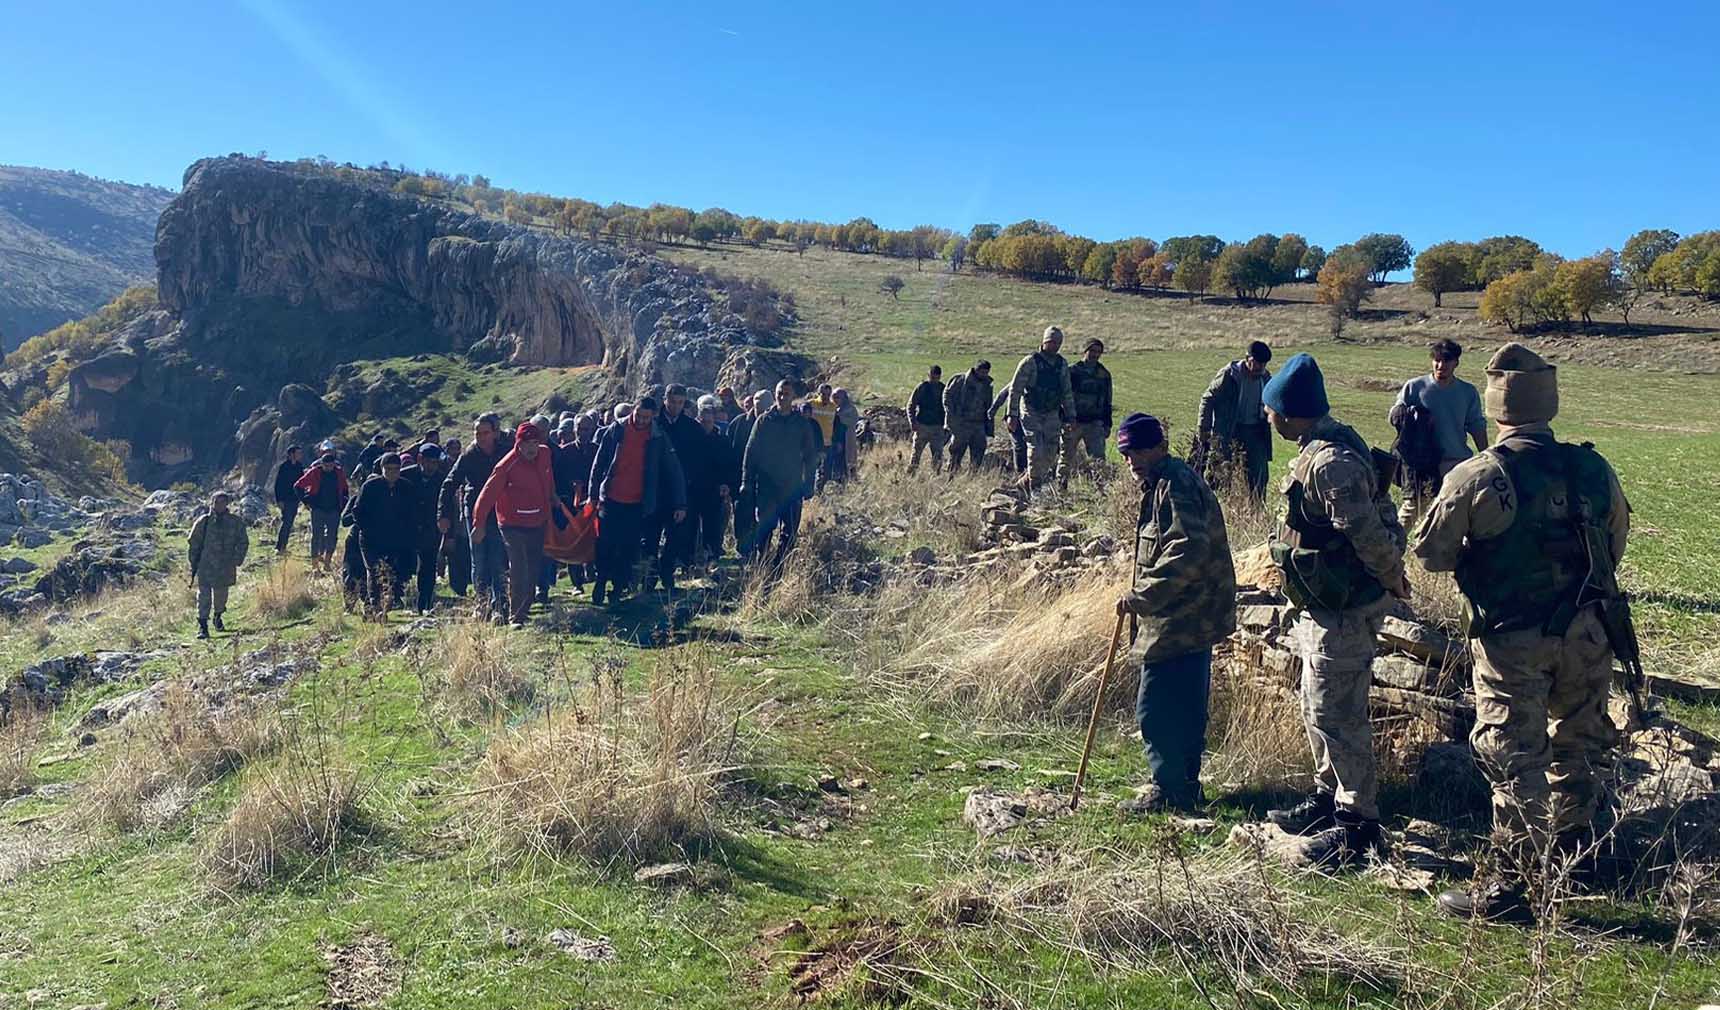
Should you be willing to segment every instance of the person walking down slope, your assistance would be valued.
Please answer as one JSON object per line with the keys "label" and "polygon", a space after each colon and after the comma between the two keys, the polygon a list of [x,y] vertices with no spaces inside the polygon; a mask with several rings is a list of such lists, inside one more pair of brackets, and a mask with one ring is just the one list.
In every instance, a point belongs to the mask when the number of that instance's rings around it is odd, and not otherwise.
{"label": "person walking down slope", "polygon": [[341,517],[349,502],[350,488],[347,476],[333,451],[326,451],[314,466],[305,471],[295,482],[294,487],[311,511],[311,559],[313,569],[325,569],[330,565],[336,545]]}
{"label": "person walking down slope", "polygon": [[301,504],[300,494],[295,486],[305,470],[302,447],[296,444],[288,447],[286,456],[278,466],[274,476],[273,496],[282,516],[276,540],[276,555],[284,555],[293,530],[297,512]]}
{"label": "person walking down slope", "polygon": [[1453,571],[1469,606],[1477,718],[1471,733],[1472,748],[1492,789],[1494,872],[1471,889],[1441,893],[1438,906],[1452,915],[1525,922],[1533,917],[1526,893],[1530,870],[1550,854],[1556,866],[1584,858],[1595,841],[1595,818],[1604,798],[1603,772],[1618,734],[1607,709],[1614,655],[1603,607],[1619,603],[1614,576],[1628,537],[1630,508],[1613,469],[1591,446],[1557,441],[1550,425],[1558,409],[1556,369],[1522,344],[1509,343],[1487,364],[1487,409],[1499,426],[1499,442],[1451,469],[1418,532],[1414,551],[1429,571]]}
{"label": "person walking down slope", "polygon": [[416,580],[416,610],[420,613],[428,613],[434,601],[438,554],[442,546],[443,536],[437,520],[438,498],[443,476],[443,450],[435,443],[424,443],[417,448],[416,463],[401,468],[401,480],[408,482],[412,489],[414,519],[412,539],[414,544]]}
{"label": "person walking down slope", "polygon": [[1102,341],[1095,338],[1086,343],[1082,360],[1071,365],[1069,370],[1075,426],[1071,445],[1083,447],[1091,460],[1104,461],[1105,445],[1113,426],[1112,377],[1100,360],[1105,348]]}
{"label": "person walking down slope", "polygon": [[759,390],[747,400],[748,410],[731,421],[728,436],[731,458],[736,462],[732,478],[735,482],[734,505],[734,533],[737,551],[744,559],[750,549],[757,522],[757,504],[750,487],[743,489],[740,468],[748,441],[759,416],[771,409],[772,395],[769,390]]}
{"label": "person walking down slope", "polygon": [[1021,359],[1009,386],[1008,417],[1023,429],[1028,446],[1028,490],[1037,490],[1055,473],[1060,487],[1067,485],[1070,441],[1073,435],[1074,405],[1068,365],[1059,352],[1063,341],[1063,332],[1057,326],[1048,326],[1044,332],[1039,350]]}
{"label": "person walking down slope", "polygon": [[993,399],[990,361],[981,359],[970,369],[953,377],[945,387],[943,398],[946,428],[950,444],[950,476],[955,476],[960,470],[964,455],[971,460],[970,468],[978,472],[984,460],[990,422],[989,409]]}
{"label": "person walking down slope", "polygon": [[933,473],[941,472],[944,452],[945,416],[943,401],[944,385],[941,379],[941,367],[934,365],[929,369],[928,378],[917,385],[909,399],[907,409],[912,431],[912,451],[908,473],[913,474],[917,469],[923,452],[930,447]]}
{"label": "person walking down slope", "polygon": [[362,484],[370,475],[380,457],[387,451],[385,444],[385,436],[380,432],[373,435],[368,443],[360,452],[354,466],[353,477]]}
{"label": "person walking down slope", "polygon": [[[839,460],[838,480],[844,482],[857,471],[858,444],[857,430],[862,418],[859,409],[846,389],[838,387],[834,391],[834,399],[838,406],[836,432],[841,448]],[[737,453],[736,460],[736,470],[738,475],[739,457]]]}
{"label": "person walking down slope", "polygon": [[1331,417],[1322,374],[1311,355],[1297,354],[1262,392],[1270,423],[1280,436],[1301,446],[1285,484],[1286,513],[1269,549],[1283,576],[1285,593],[1298,612],[1288,638],[1302,661],[1302,714],[1315,765],[1315,791],[1297,806],[1269,811],[1268,819],[1289,833],[1314,835],[1309,858],[1331,868],[1354,865],[1384,846],[1377,802],[1377,774],[1368,704],[1377,635],[1393,596],[1407,599],[1410,593],[1403,564],[1404,536],[1389,495],[1379,488],[1371,450],[1358,433]]}
{"label": "person walking down slope", "polygon": [[686,520],[686,482],[675,448],[656,421],[657,400],[647,395],[633,405],[625,420],[600,430],[589,482],[594,499],[599,502],[596,578],[591,601],[602,606],[611,587],[617,596],[630,591],[640,548],[644,516],[666,510],[671,521],[678,524]]}
{"label": "person walking down slope", "polygon": [[[1008,417],[1006,412],[1006,427],[1011,443],[1011,455],[1014,471],[1017,475],[1024,475],[1027,471],[1028,446],[1024,430],[1015,418]],[[997,413],[1005,407],[1011,394],[1011,388],[1006,385],[994,398],[988,410],[986,428],[988,437],[995,435],[995,420]]]}
{"label": "person walking down slope", "polygon": [[504,576],[506,565],[505,549],[493,513],[486,517],[484,537],[471,537],[473,510],[478,496],[502,454],[499,444],[500,417],[493,413],[486,413],[475,419],[473,443],[464,450],[443,481],[438,504],[438,528],[446,534],[459,526],[466,531],[472,583],[480,612],[485,616],[499,619],[508,612]]}
{"label": "person walking down slope", "polygon": [[1119,805],[1127,814],[1194,809],[1204,802],[1200,774],[1207,724],[1213,646],[1235,631],[1236,580],[1222,508],[1209,486],[1185,462],[1170,455],[1162,424],[1149,414],[1137,413],[1129,415],[1117,434],[1117,447],[1141,485],[1142,497],[1137,523],[1133,578],[1130,590],[1117,601],[1117,614],[1131,618],[1131,661],[1141,669],[1136,711],[1152,783],[1136,797]]}
{"label": "person walking down slope", "polygon": [[769,560],[773,569],[779,568],[796,541],[801,517],[805,483],[818,459],[815,430],[809,422],[794,409],[792,385],[785,379],[776,386],[774,408],[756,420],[745,450],[742,467],[742,493],[756,496],[758,521],[744,555],[761,558],[775,534],[779,538]]}
{"label": "person walking down slope", "polygon": [[1464,440],[1472,440],[1477,452],[1487,450],[1488,434],[1479,393],[1473,385],[1455,377],[1463,348],[1455,340],[1443,339],[1430,345],[1431,373],[1409,380],[1401,389],[1387,417],[1399,433],[1399,454],[1407,471],[1402,482],[1406,489],[1398,518],[1407,531],[1412,531],[1437,493],[1447,473],[1472,455]]}
{"label": "person walking down slope", "polygon": [[388,452],[377,459],[377,473],[366,479],[359,492],[353,511],[353,521],[365,570],[366,595],[371,618],[384,621],[389,611],[402,600],[407,575],[416,569],[416,519],[414,485],[401,480],[402,465],[398,453]]}
{"label": "person walking down slope", "polygon": [[[448,528],[443,534],[443,543],[440,564],[445,567],[448,584],[455,595],[463,599],[467,594],[471,580],[471,552],[465,523],[448,523]],[[458,438],[449,438],[443,445],[443,473],[451,472],[462,454],[462,446]],[[441,531],[440,487],[437,491],[437,527]]]}
{"label": "person walking down slope", "polygon": [[230,589],[237,582],[237,571],[248,553],[249,537],[244,521],[229,509],[231,497],[226,491],[217,491],[211,496],[209,511],[195,521],[190,532],[188,548],[190,574],[197,590],[199,639],[208,639],[211,616],[216,630],[226,632],[223,619]]}
{"label": "person walking down slope", "polygon": [[1270,347],[1260,340],[1250,344],[1244,357],[1228,364],[1219,371],[1200,399],[1197,439],[1205,446],[1205,470],[1210,482],[1213,474],[1212,464],[1219,461],[1240,460],[1246,474],[1249,489],[1256,501],[1264,501],[1272,452],[1272,441],[1261,393],[1271,376],[1266,366],[1273,356]]}
{"label": "person walking down slope", "polygon": [[558,508],[551,459],[543,444],[545,433],[536,423],[523,422],[515,432],[513,448],[497,462],[474,503],[470,533],[475,550],[486,537],[488,520],[494,516],[507,552],[509,619],[514,628],[526,625],[543,567],[545,528],[549,521],[567,522]]}

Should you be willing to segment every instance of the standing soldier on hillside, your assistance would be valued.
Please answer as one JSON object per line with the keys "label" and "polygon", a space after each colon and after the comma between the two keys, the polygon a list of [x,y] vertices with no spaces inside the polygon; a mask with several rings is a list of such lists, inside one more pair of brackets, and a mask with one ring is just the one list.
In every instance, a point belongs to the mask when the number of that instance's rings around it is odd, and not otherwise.
{"label": "standing soldier on hillside", "polygon": [[1055,472],[1060,486],[1066,486],[1069,440],[1073,433],[1074,407],[1068,365],[1059,352],[1063,339],[1063,332],[1055,325],[1045,329],[1038,351],[1022,358],[1009,385],[1008,418],[1022,428],[1028,444],[1028,490],[1036,490]]}
{"label": "standing soldier on hillside", "polygon": [[[1013,418],[1006,417],[1006,429],[1011,439],[1011,455],[1014,471],[1018,476],[1027,472],[1027,441],[1021,425]],[[1011,387],[1005,386],[994,398],[988,410],[986,428],[988,437],[995,434],[995,416],[1006,404],[1011,393]]]}
{"label": "standing soldier on hillside", "polygon": [[1427,460],[1404,478],[1405,492],[1398,518],[1407,530],[1412,530],[1439,489],[1446,474],[1471,455],[1464,439],[1471,438],[1477,451],[1486,451],[1488,435],[1480,396],[1474,385],[1455,377],[1462,349],[1454,340],[1442,339],[1430,345],[1431,372],[1405,382],[1389,413],[1389,421],[1399,432],[1400,447],[1418,442],[1425,445]]}
{"label": "standing soldier on hillside", "polygon": [[1152,783],[1146,792],[1119,805],[1127,814],[1194,809],[1204,802],[1200,774],[1208,717],[1212,647],[1235,631],[1236,581],[1222,508],[1210,488],[1189,466],[1169,453],[1162,424],[1150,415],[1135,413],[1127,418],[1117,434],[1118,448],[1143,488],[1137,526],[1131,590],[1117,601],[1117,614],[1131,617],[1131,660],[1141,668],[1136,711]]}
{"label": "standing soldier on hillside", "polygon": [[281,514],[281,520],[276,542],[276,555],[285,555],[298,509],[301,503],[295,484],[305,471],[302,446],[295,444],[288,447],[286,457],[278,466],[274,478],[273,495]]}
{"label": "standing soldier on hillside", "polygon": [[244,521],[228,509],[232,497],[225,491],[216,491],[211,498],[209,511],[195,521],[190,532],[188,548],[191,579],[197,587],[199,639],[208,639],[211,612],[216,630],[226,631],[222,619],[231,587],[237,581],[237,570],[246,557],[249,541]]}
{"label": "standing soldier on hillside", "polygon": [[1272,442],[1262,400],[1262,390],[1272,376],[1266,367],[1272,356],[1271,348],[1262,341],[1252,341],[1244,357],[1228,364],[1220,370],[1201,398],[1197,439],[1205,446],[1206,470],[1210,478],[1212,462],[1233,460],[1241,455],[1251,493],[1257,501],[1264,501],[1272,452]]}
{"label": "standing soldier on hillside", "polygon": [[1604,605],[1618,603],[1613,576],[1626,544],[1630,510],[1614,471],[1591,446],[1556,441],[1549,423],[1558,411],[1556,369],[1526,347],[1510,342],[1488,364],[1487,411],[1499,425],[1499,442],[1451,470],[1419,531],[1414,551],[1430,571],[1453,571],[1469,604],[1477,717],[1470,741],[1492,788],[1496,873],[1471,891],[1451,890],[1439,895],[1439,906],[1452,914],[1523,922],[1533,918],[1525,895],[1525,871],[1552,847],[1561,856],[1581,856],[1603,793],[1597,776],[1617,735],[1607,709],[1613,654]]}
{"label": "standing soldier on hillside", "polygon": [[943,395],[946,428],[950,442],[950,476],[955,476],[959,471],[964,455],[971,456],[971,469],[980,470],[985,455],[992,390],[991,367],[989,361],[981,359],[968,371],[955,375],[946,386]]}
{"label": "standing soldier on hillside", "polygon": [[1069,375],[1074,406],[1075,433],[1072,442],[1084,448],[1089,458],[1101,461],[1105,459],[1105,445],[1113,425],[1112,376],[1099,361],[1105,349],[1102,341],[1096,338],[1086,343],[1082,360],[1070,366]]}
{"label": "standing soldier on hillside", "polygon": [[933,474],[940,472],[942,467],[946,418],[943,403],[944,384],[941,380],[941,366],[934,365],[929,369],[928,378],[917,385],[908,402],[907,409],[912,431],[912,452],[908,473],[913,474],[918,467],[922,452],[929,446],[931,453]]}
{"label": "standing soldier on hillside", "polygon": [[1298,353],[1262,391],[1270,423],[1280,436],[1301,446],[1285,483],[1286,515],[1270,547],[1296,615],[1289,641],[1302,660],[1302,714],[1315,764],[1315,792],[1294,807],[1270,811],[1267,819],[1290,833],[1315,835],[1309,854],[1317,864],[1335,868],[1355,864],[1383,845],[1377,802],[1377,775],[1368,704],[1376,637],[1393,595],[1408,599],[1409,591],[1403,563],[1403,534],[1388,494],[1381,495],[1371,450],[1358,433],[1331,417],[1322,374],[1312,356]]}

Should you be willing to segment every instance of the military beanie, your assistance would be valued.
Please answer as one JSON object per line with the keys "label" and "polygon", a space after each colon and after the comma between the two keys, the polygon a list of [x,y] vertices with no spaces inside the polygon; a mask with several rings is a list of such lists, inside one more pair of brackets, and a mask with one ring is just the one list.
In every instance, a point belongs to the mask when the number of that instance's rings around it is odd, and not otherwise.
{"label": "military beanie", "polygon": [[1299,353],[1290,359],[1279,373],[1267,382],[1262,391],[1262,401],[1278,415],[1290,418],[1320,418],[1329,413],[1329,404],[1321,371],[1315,359],[1307,353]]}
{"label": "military beanie", "polygon": [[1533,351],[1518,342],[1511,342],[1500,349],[1490,360],[1486,369],[1488,379],[1485,394],[1486,413],[1503,426],[1516,427],[1550,421],[1558,412],[1558,394],[1555,368]]}

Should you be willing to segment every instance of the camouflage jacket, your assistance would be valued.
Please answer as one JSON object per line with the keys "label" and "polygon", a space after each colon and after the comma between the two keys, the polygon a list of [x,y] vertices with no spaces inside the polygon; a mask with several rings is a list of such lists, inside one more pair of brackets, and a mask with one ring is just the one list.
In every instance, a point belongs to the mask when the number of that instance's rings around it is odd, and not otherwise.
{"label": "camouflage jacket", "polygon": [[1363,566],[1372,577],[1389,590],[1403,581],[1406,537],[1389,494],[1382,493],[1370,458],[1345,444],[1349,439],[1366,446],[1355,432],[1328,415],[1318,420],[1301,442],[1300,454],[1292,461],[1282,489],[1288,493],[1292,484],[1300,482],[1304,487],[1303,506],[1309,519],[1332,527],[1348,540]]}
{"label": "camouflage jacket", "polygon": [[1180,459],[1168,456],[1153,470],[1144,491],[1138,520],[1133,580],[1127,606],[1133,616],[1132,659],[1138,662],[1158,662],[1205,648],[1227,638],[1235,629],[1236,580],[1223,512],[1218,500],[1202,478]]}
{"label": "camouflage jacket", "polygon": [[952,431],[981,430],[988,420],[988,411],[992,402],[992,382],[989,376],[982,379],[970,369],[951,378],[943,393],[946,420],[944,425]]}
{"label": "camouflage jacket", "polygon": [[207,513],[196,520],[190,534],[188,555],[191,571],[199,582],[215,586],[233,586],[237,580],[237,569],[246,557],[249,544],[248,531],[243,520],[231,511],[223,515]]}
{"label": "camouflage jacket", "polygon": [[1104,422],[1108,430],[1112,427],[1113,415],[1112,392],[1112,376],[1103,364],[1082,359],[1069,367],[1074,415],[1072,419],[1078,423]]}
{"label": "camouflage jacket", "polygon": [[[1022,358],[1008,386],[1008,405],[1007,416],[1018,420],[1027,414],[1049,414],[1054,412],[1071,423],[1074,419],[1073,396],[1067,363],[1061,354],[1039,351]],[[1044,396],[1051,405],[1037,408],[1033,405],[1038,396]]]}

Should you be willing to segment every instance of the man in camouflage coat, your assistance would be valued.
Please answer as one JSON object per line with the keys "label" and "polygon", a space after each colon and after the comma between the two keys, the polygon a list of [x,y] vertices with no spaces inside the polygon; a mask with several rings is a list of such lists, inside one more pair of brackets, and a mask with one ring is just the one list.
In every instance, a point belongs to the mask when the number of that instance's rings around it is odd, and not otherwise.
{"label": "man in camouflage coat", "polygon": [[1105,446],[1113,426],[1112,376],[1100,360],[1105,349],[1102,341],[1096,338],[1086,343],[1082,360],[1069,367],[1075,429],[1070,443],[1083,447],[1090,459],[1102,461],[1105,457]]}
{"label": "man in camouflage coat", "polygon": [[1063,341],[1063,332],[1057,326],[1047,326],[1039,350],[1020,361],[1008,389],[1008,418],[1013,430],[1017,427],[1024,432],[1028,446],[1028,487],[1037,490],[1054,472],[1061,487],[1067,483],[1070,442],[1073,436],[1074,409],[1068,364],[1059,352]]}
{"label": "man in camouflage coat", "polygon": [[1140,667],[1137,713],[1152,783],[1120,807],[1127,813],[1196,809],[1203,801],[1200,773],[1208,716],[1212,647],[1235,631],[1235,575],[1222,508],[1207,484],[1184,461],[1170,456],[1162,424],[1148,414],[1130,414],[1117,433],[1117,445],[1144,490],[1137,525],[1133,580],[1130,591],[1117,601],[1117,613],[1132,618],[1131,661]]}
{"label": "man in camouflage coat", "polygon": [[959,471],[965,453],[971,460],[971,469],[978,471],[984,460],[990,420],[988,410],[992,400],[991,362],[982,359],[966,372],[954,376],[944,389],[945,426],[948,432],[950,449],[949,473],[952,477]]}
{"label": "man in camouflage coat", "polygon": [[237,581],[237,570],[246,557],[249,545],[248,532],[242,519],[230,511],[230,495],[224,491],[216,491],[211,498],[210,510],[195,521],[189,536],[189,565],[192,583],[197,587],[199,639],[208,639],[211,613],[216,629],[224,632],[223,616],[230,589]]}
{"label": "man in camouflage coat", "polygon": [[[1439,907],[1458,916],[1526,922],[1532,917],[1526,894],[1527,871],[1551,849],[1557,861],[1585,855],[1602,797],[1602,780],[1617,733],[1607,709],[1614,655],[1601,616],[1596,583],[1609,584],[1612,570],[1591,581],[1592,564],[1615,569],[1627,542],[1630,510],[1614,471],[1591,446],[1558,442],[1549,426],[1558,406],[1555,368],[1525,346],[1511,342],[1489,362],[1485,405],[1500,428],[1497,444],[1451,469],[1416,535],[1415,553],[1430,571],[1453,571],[1470,607],[1476,717],[1470,741],[1493,792],[1494,873],[1471,889],[1455,889],[1439,895]],[[1605,549],[1593,552],[1582,528],[1583,509]]]}
{"label": "man in camouflage coat", "polygon": [[1299,353],[1265,387],[1262,394],[1270,423],[1280,436],[1301,446],[1285,485],[1286,517],[1270,547],[1297,615],[1289,635],[1302,663],[1302,714],[1315,764],[1315,791],[1299,804],[1267,814],[1272,822],[1290,833],[1314,835],[1309,855],[1318,864],[1334,868],[1356,864],[1383,845],[1377,802],[1377,777],[1368,704],[1376,637],[1394,596],[1407,599],[1409,591],[1403,564],[1404,536],[1389,495],[1380,488],[1370,448],[1355,431],[1331,417],[1321,372],[1312,356]]}

